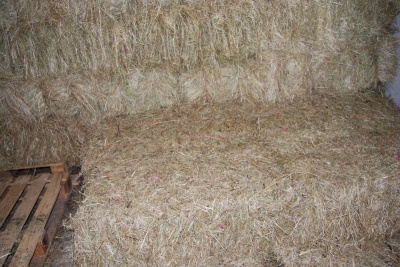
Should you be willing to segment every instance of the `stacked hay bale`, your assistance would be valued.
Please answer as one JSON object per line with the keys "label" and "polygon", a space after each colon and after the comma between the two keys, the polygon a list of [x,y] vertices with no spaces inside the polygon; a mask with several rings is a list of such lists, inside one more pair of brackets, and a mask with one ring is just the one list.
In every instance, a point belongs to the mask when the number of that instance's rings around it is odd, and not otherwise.
{"label": "stacked hay bale", "polygon": [[[0,42],[1,114],[2,143],[16,149],[12,144],[19,144],[19,149],[35,142],[12,134],[15,122],[19,120],[19,131],[28,131],[39,122],[50,120],[61,126],[66,118],[84,120],[83,125],[92,123],[102,117],[148,110],[188,101],[218,101],[235,100],[249,102],[261,102],[290,100],[304,95],[312,89],[323,90],[353,91],[375,85],[379,81],[385,82],[392,78],[396,62],[394,58],[395,42],[387,31],[397,10],[396,0],[381,0],[371,3],[360,0],[345,1],[319,0],[296,1],[292,0],[266,1],[244,0],[158,1],[154,0],[130,1],[93,0],[83,1],[3,0],[1,4],[0,29]],[[31,158],[13,157],[10,153],[1,151],[2,164],[34,163]],[[57,148],[52,157],[38,157],[39,161],[61,158],[68,155]],[[75,141],[77,133],[72,133],[72,141],[59,137],[77,151],[80,143]]]}
{"label": "stacked hay bale", "polygon": [[348,93],[340,96],[315,95],[308,99],[285,105],[244,105],[239,108],[234,104],[185,106],[148,113],[107,119],[101,123],[91,139],[85,153],[83,169],[87,179],[85,199],[70,225],[74,231],[75,252],[74,257],[76,266],[248,266],[288,267],[307,266],[398,266],[399,254],[400,198],[400,158],[396,158],[400,144],[400,111],[379,96],[367,93],[356,95]]}
{"label": "stacked hay bale", "polygon": [[[350,93],[391,80],[396,68],[395,41],[388,31],[397,10],[397,0],[366,1],[362,0],[280,0],[272,1],[250,0],[84,0],[62,1],[38,0],[2,0],[0,6],[0,166],[42,163],[62,160],[74,164],[82,163],[88,181],[85,201],[71,223],[75,233],[76,265],[116,265],[182,266],[187,265],[216,266],[380,266],[397,264],[399,213],[398,133],[400,125],[398,111],[379,98],[366,94],[356,97]],[[295,99],[291,106],[268,103]],[[203,106],[198,102],[230,102],[226,104]],[[181,107],[154,112],[150,110],[177,105]]]}

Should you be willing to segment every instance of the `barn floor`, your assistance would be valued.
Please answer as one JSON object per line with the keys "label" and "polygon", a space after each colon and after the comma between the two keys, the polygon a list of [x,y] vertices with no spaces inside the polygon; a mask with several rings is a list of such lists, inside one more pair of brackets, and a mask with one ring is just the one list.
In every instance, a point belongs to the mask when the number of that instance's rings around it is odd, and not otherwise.
{"label": "barn floor", "polygon": [[216,105],[205,103],[194,106],[174,107],[150,113],[107,118],[95,126],[89,141],[83,149],[82,170],[84,177],[84,195],[75,190],[65,222],[66,228],[61,228],[45,266],[120,266],[135,263],[141,266],[386,266],[400,266],[400,228],[400,111],[374,91],[342,96],[317,94],[305,100],[284,104],[252,105],[237,103],[227,103]]}
{"label": "barn floor", "polygon": [[[59,266],[73,266],[73,256],[74,254],[72,249],[73,245],[73,232],[66,228],[62,226],[59,229],[50,250],[44,266],[50,266],[54,267]],[[70,214],[72,212],[68,210],[66,214]],[[63,218],[66,220],[69,218]]]}

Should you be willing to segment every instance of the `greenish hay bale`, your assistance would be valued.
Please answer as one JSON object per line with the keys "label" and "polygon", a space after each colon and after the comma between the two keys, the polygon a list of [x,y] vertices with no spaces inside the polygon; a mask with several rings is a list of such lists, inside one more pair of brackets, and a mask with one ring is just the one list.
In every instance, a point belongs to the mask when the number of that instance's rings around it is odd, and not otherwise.
{"label": "greenish hay bale", "polygon": [[71,165],[80,165],[81,155],[81,147],[87,141],[88,129],[88,125],[75,119],[66,117],[59,119],[53,117],[49,117],[39,121],[31,122],[15,119],[0,123],[0,143],[2,148],[0,151],[0,167],[6,167],[28,165],[43,164],[57,162],[65,162]]}
{"label": "greenish hay bale", "polygon": [[399,111],[378,96],[369,94],[323,95],[317,94],[306,100],[288,104],[262,105],[242,105],[239,110],[236,104],[204,105],[171,108],[162,111],[108,119],[99,124],[85,151],[83,163],[83,172],[87,180],[85,193],[86,197],[70,224],[75,234],[75,264],[81,266],[106,265],[128,265],[134,262],[139,265],[172,266],[265,266],[273,258],[277,266],[372,266],[397,265],[398,261],[386,244],[399,226],[400,213],[398,164],[394,157],[398,152],[399,138]]}

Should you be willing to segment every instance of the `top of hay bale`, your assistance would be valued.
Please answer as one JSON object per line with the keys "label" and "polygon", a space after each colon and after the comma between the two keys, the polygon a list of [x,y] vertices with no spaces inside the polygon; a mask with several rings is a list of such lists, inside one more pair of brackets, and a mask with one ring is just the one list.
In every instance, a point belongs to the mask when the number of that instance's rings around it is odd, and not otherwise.
{"label": "top of hay bale", "polygon": [[238,108],[236,103],[171,108],[155,112],[104,120],[98,126],[85,150],[83,169],[87,181],[84,201],[71,223],[75,234],[76,264],[81,266],[104,265],[128,265],[134,261],[139,265],[170,266],[277,266],[373,266],[396,265],[398,261],[386,244],[398,246],[391,238],[399,228],[400,218],[398,153],[400,126],[399,110],[377,95],[369,93],[339,95],[315,95],[304,101],[288,104],[262,105],[242,105]]}

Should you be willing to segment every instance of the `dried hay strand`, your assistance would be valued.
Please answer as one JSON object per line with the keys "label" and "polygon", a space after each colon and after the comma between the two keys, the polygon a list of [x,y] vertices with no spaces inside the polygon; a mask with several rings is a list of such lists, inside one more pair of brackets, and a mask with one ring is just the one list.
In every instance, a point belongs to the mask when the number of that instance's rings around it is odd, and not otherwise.
{"label": "dried hay strand", "polygon": [[89,126],[72,118],[63,118],[60,120],[53,117],[49,117],[42,120],[34,122],[28,122],[15,119],[0,124],[0,142],[1,146],[0,155],[0,167],[6,167],[26,165],[31,165],[56,162],[64,162],[72,166],[81,164],[81,147],[87,140],[88,130]]}
{"label": "dried hay strand", "polygon": [[0,1],[0,27],[2,28],[6,28],[16,23],[16,13],[13,5],[11,2],[11,0],[4,0]]}
{"label": "dried hay strand", "polygon": [[394,266],[400,262],[385,243],[396,244],[391,239],[399,229],[400,207],[399,191],[400,187],[398,157],[400,125],[399,111],[375,93],[365,93],[338,95],[316,94],[307,99],[287,104],[252,105],[232,103],[213,105],[180,106],[150,113],[106,119],[97,126],[83,155],[83,169],[87,182],[84,200],[70,225],[74,230],[76,265],[82,266],[105,265],[129,265],[133,262],[142,266],[259,266],[383,266]]}

